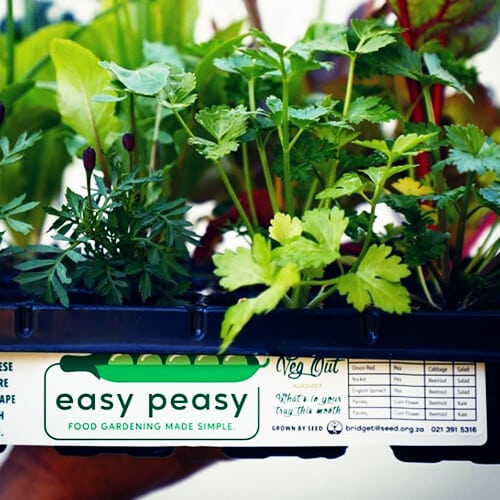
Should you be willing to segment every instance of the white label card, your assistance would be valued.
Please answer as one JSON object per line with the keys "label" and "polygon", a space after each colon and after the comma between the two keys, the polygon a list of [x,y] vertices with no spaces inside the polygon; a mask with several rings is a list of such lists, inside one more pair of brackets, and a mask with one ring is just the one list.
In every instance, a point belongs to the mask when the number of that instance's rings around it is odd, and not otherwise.
{"label": "white label card", "polygon": [[273,357],[242,355],[171,355],[0,353],[0,444],[18,445],[177,446],[345,446],[357,444],[416,445],[480,445],[486,442],[485,364],[470,362],[349,359],[330,357]]}

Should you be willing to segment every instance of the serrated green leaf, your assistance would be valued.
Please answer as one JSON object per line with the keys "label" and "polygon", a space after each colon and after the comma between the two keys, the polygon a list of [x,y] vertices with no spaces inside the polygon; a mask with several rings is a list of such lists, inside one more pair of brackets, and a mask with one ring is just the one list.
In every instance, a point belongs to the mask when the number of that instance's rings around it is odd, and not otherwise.
{"label": "serrated green leaf", "polygon": [[371,140],[354,140],[353,143],[366,148],[381,152],[388,157],[390,156],[390,150],[388,145],[386,141],[378,139],[373,139]]}
{"label": "serrated green leaf", "polygon": [[306,211],[303,216],[302,221],[302,225],[303,231],[309,234],[322,246],[328,249],[332,256],[332,261],[338,258],[341,239],[348,224],[348,220],[343,211],[337,207],[333,207],[332,209],[322,208]]}
{"label": "serrated green leaf", "polygon": [[255,79],[264,74],[268,71],[268,67],[260,62],[250,57],[248,53],[236,53],[232,55],[224,58],[218,58],[214,60],[214,66],[223,71],[234,74],[239,74],[250,80]]}
{"label": "serrated green leaf", "polygon": [[378,35],[371,38],[364,43],[358,47],[356,51],[361,54],[366,54],[375,52],[386,46],[391,44],[396,41],[394,37],[390,35]]}
{"label": "serrated green leaf", "polygon": [[364,121],[368,121],[372,123],[378,123],[396,119],[400,117],[399,113],[387,105],[381,103],[381,99],[376,96],[369,96],[367,97],[361,96],[352,101],[345,119],[354,124],[358,124]]}
{"label": "serrated green leaf", "polygon": [[204,127],[207,132],[218,141],[230,141],[238,138],[246,132],[248,116],[248,112],[242,104],[232,108],[225,105],[217,105],[209,108],[205,108],[199,111],[196,116],[197,122]]}
{"label": "serrated green leaf", "polygon": [[270,237],[279,243],[284,244],[288,241],[302,235],[302,225],[300,220],[296,217],[291,218],[289,214],[276,213],[270,222],[269,233]]}
{"label": "serrated green leaf", "polygon": [[485,135],[486,134],[473,124],[464,125],[454,125],[445,127],[451,144],[451,149],[448,158],[442,162],[437,163],[435,168],[438,169],[442,168],[443,164],[454,164],[460,173],[475,172],[480,175],[490,171],[500,174],[500,145],[496,143]]}
{"label": "serrated green leaf", "polygon": [[340,24],[335,24],[319,22],[310,26],[306,34],[306,38],[314,49],[320,52],[325,52],[335,54],[348,55],[350,50],[347,39],[347,26]]}
{"label": "serrated green leaf", "polygon": [[336,199],[345,196],[349,196],[353,194],[361,192],[366,184],[356,173],[347,173],[340,177],[340,179],[332,186],[322,191],[316,195],[316,199]]}
{"label": "serrated green leaf", "polygon": [[289,107],[289,120],[295,125],[300,128],[307,128],[318,125],[319,118],[326,116],[330,111],[330,109],[319,104],[312,106],[308,106],[303,108]]}
{"label": "serrated green leaf", "polygon": [[423,58],[429,74],[432,77],[439,83],[447,85],[464,94],[472,101],[474,101],[473,97],[457,79],[450,73],[442,67],[438,54],[424,53]]}
{"label": "serrated green leaf", "polygon": [[316,268],[323,268],[334,261],[339,257],[340,243],[348,224],[348,220],[341,209],[335,207],[331,209],[322,208],[306,211],[301,222],[303,235],[305,232],[309,236],[297,236],[284,242],[281,246],[273,249],[273,259],[278,265],[283,266],[292,261],[300,270],[308,270]]}
{"label": "serrated green leaf", "polygon": [[198,137],[194,137],[189,139],[189,143],[195,146],[198,152],[207,159],[216,161],[233,152],[237,151],[239,144],[237,141],[225,141],[220,144],[209,140]]}
{"label": "serrated green leaf", "polygon": [[353,30],[359,39],[355,52],[361,54],[365,54],[375,52],[386,46],[396,42],[395,35],[401,32],[401,28],[397,26],[387,26],[378,20],[376,19],[352,19],[351,24]]}
{"label": "serrated green leaf", "polygon": [[392,177],[400,173],[405,172],[412,168],[414,168],[414,164],[408,164],[406,165],[401,165],[390,167],[388,170],[387,167],[370,167],[366,169],[361,170],[364,174],[368,176],[373,183],[377,186],[385,182]]}
{"label": "serrated green leaf", "polygon": [[98,150],[108,150],[116,138],[114,134],[120,131],[121,125],[115,114],[115,103],[99,103],[92,100],[93,96],[100,94],[105,89],[110,87],[112,77],[108,71],[100,67],[98,58],[89,50],[70,40],[56,39],[51,41],[50,52],[56,70],[57,90],[57,101],[63,122],[84,138],[86,143]]}
{"label": "serrated green leaf", "polygon": [[346,296],[348,301],[360,312],[372,305],[386,312],[400,314],[410,312],[410,297],[408,291],[399,281],[403,278],[409,276],[410,272],[405,264],[401,264],[401,260],[397,255],[390,256],[391,248],[384,245],[371,245],[355,273],[347,273],[336,279],[339,293]]}
{"label": "serrated green leaf", "polygon": [[196,77],[194,73],[184,71],[184,70],[175,66],[169,66],[169,74],[167,83],[163,90],[164,99],[162,100],[162,104],[169,109],[181,110],[190,106],[196,101],[197,97],[195,92],[196,88]]}
{"label": "serrated green leaf", "polygon": [[219,349],[219,353],[224,352],[254,315],[259,314],[263,314],[271,311],[277,307],[290,288],[296,286],[300,281],[300,275],[294,264],[289,264],[278,271],[270,287],[256,297],[239,301],[236,305],[230,307],[225,314],[220,333],[222,341]]}
{"label": "serrated green leaf", "polygon": [[391,149],[393,161],[402,156],[409,155],[413,156],[423,151],[428,150],[428,146],[424,143],[436,135],[436,133],[422,134],[411,133],[398,136],[394,142]]}
{"label": "serrated green leaf", "polygon": [[271,249],[269,244],[262,235],[256,234],[253,240],[252,249],[240,247],[235,251],[227,250],[222,254],[218,254],[214,255],[213,260],[216,267],[214,273],[221,278],[220,283],[223,287],[231,291],[235,290],[241,287],[260,284],[270,285],[273,278],[273,268],[271,260]]}
{"label": "serrated green leaf", "polygon": [[312,269],[322,269],[327,265],[334,261],[338,256],[330,252],[326,246],[321,245],[314,241],[304,237],[300,237],[289,241],[282,246],[273,249],[273,260],[277,265],[282,267],[288,264],[293,263],[301,271],[308,271]]}

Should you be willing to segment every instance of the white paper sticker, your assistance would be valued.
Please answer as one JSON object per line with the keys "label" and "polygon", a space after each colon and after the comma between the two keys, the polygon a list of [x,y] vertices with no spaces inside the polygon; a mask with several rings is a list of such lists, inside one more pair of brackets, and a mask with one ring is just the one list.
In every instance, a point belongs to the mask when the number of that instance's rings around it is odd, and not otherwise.
{"label": "white paper sticker", "polygon": [[485,364],[469,362],[348,359],[330,357],[303,358],[299,357],[148,355],[79,355],[31,353],[0,353],[0,444],[130,446],[199,446],[347,446],[355,444],[420,445],[480,445],[486,442]]}

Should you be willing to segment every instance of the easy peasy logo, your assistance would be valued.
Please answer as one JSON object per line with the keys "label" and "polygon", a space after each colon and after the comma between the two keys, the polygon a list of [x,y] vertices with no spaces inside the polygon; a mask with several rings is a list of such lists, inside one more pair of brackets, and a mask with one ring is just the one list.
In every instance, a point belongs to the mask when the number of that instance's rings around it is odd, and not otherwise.
{"label": "easy peasy logo", "polygon": [[262,365],[255,356],[229,355],[225,356],[207,355],[165,355],[94,354],[90,355],[64,355],[58,364],[51,365],[45,372],[45,433],[55,440],[101,441],[128,440],[154,441],[250,440],[258,433],[260,421],[260,388],[250,380],[260,368],[267,365],[268,359]]}

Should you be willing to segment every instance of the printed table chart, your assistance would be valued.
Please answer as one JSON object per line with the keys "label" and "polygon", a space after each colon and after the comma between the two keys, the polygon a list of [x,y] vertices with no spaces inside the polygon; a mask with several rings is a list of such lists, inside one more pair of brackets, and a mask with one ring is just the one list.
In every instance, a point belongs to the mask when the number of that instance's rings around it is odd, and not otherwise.
{"label": "printed table chart", "polygon": [[368,360],[348,360],[349,418],[354,419],[442,420],[468,421],[477,419],[476,382],[476,365],[472,362],[439,362],[382,360],[378,361]]}

